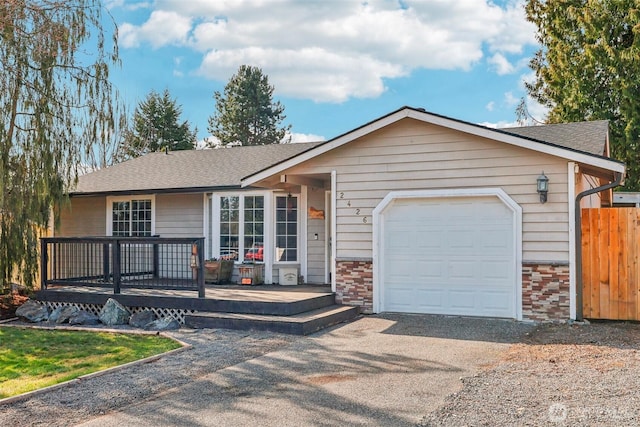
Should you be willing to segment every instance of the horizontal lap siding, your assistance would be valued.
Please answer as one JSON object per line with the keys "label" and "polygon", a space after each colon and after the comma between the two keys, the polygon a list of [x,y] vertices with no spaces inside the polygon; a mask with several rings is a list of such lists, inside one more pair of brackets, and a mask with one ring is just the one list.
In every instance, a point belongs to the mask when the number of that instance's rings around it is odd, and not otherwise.
{"label": "horizontal lap siding", "polygon": [[106,234],[106,197],[74,197],[70,199],[70,205],[65,206],[61,209],[60,216],[60,224],[59,228],[55,230],[55,236],[63,237],[102,236]]}
{"label": "horizontal lap siding", "polygon": [[156,221],[155,232],[162,237],[202,237],[204,234],[203,228],[204,220],[204,215],[203,194],[172,194],[170,195],[156,195],[156,199],[155,217]]}
{"label": "horizontal lap siding", "polygon": [[[308,283],[320,284],[325,282],[325,246],[326,242],[325,233],[325,219],[313,219],[308,217],[307,256],[307,276],[304,280]],[[325,218],[327,218],[324,204],[325,202],[325,196],[324,189],[316,189],[310,188],[308,194],[308,206],[318,210],[325,211]],[[318,241],[313,237],[316,233],[318,236]]]}
{"label": "horizontal lap siding", "polygon": [[[523,208],[523,260],[568,262],[569,240],[568,222],[567,161],[521,148],[408,119],[404,120],[302,164],[286,173],[328,173],[332,170],[337,170],[337,258],[372,258],[372,211],[390,191],[411,190],[500,187]],[[536,189],[536,178],[543,170],[550,179],[550,191],[547,203],[541,205]]]}

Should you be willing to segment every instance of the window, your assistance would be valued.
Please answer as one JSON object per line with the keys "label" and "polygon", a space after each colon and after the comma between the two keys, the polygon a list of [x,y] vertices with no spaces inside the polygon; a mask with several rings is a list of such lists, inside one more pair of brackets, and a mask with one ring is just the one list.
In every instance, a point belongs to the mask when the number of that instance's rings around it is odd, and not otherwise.
{"label": "window", "polygon": [[264,261],[264,196],[244,196],[244,248],[245,254],[244,259],[248,261]]}
{"label": "window", "polygon": [[225,196],[220,198],[220,258],[225,259],[238,260],[239,252],[239,197],[235,196],[229,197]]}
{"label": "window", "polygon": [[264,195],[248,195],[244,196],[220,196],[220,215],[219,254],[220,258],[242,261],[251,261],[260,262],[264,261]]}
{"label": "window", "polygon": [[147,237],[152,235],[152,199],[135,199],[133,200],[123,200],[113,201],[111,207],[111,233],[113,236],[134,237]]}
{"label": "window", "polygon": [[290,196],[277,196],[276,201],[276,261],[281,262],[290,261],[294,262],[298,259],[297,255],[298,237],[298,198]]}

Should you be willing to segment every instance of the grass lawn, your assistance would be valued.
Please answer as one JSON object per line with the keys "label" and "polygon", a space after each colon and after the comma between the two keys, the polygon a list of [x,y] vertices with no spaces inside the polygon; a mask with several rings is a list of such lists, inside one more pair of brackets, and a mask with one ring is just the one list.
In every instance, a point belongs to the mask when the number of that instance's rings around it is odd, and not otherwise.
{"label": "grass lawn", "polygon": [[181,346],[177,342],[157,335],[148,335],[95,332],[48,330],[7,327],[0,327],[0,398],[6,398],[73,379],[91,373],[168,351]]}

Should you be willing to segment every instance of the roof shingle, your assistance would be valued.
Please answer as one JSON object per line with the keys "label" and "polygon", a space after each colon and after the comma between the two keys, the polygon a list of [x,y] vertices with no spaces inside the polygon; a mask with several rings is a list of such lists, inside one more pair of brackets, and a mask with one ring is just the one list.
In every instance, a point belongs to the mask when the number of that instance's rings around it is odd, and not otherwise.
{"label": "roof shingle", "polygon": [[278,162],[283,161],[318,145],[318,143],[297,143],[199,150],[174,151],[169,153],[155,152],[81,176],[77,186],[71,193],[73,195],[107,193],[173,190],[195,188],[214,188],[239,187],[241,178]]}

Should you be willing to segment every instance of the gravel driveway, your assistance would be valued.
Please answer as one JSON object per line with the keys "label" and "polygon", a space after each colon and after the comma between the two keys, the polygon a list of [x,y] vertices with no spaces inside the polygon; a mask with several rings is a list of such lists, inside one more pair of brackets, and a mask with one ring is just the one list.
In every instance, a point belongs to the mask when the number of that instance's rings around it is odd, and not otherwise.
{"label": "gravel driveway", "polygon": [[0,407],[0,426],[38,425],[57,426],[85,423],[89,426],[130,425],[358,425],[487,426],[510,425],[637,425],[640,414],[640,325],[613,323],[588,325],[533,325],[515,322],[435,316],[384,315],[367,317],[306,338],[260,332],[242,332],[218,330],[178,331],[176,337],[194,346],[190,349],[137,367],[111,373]]}

